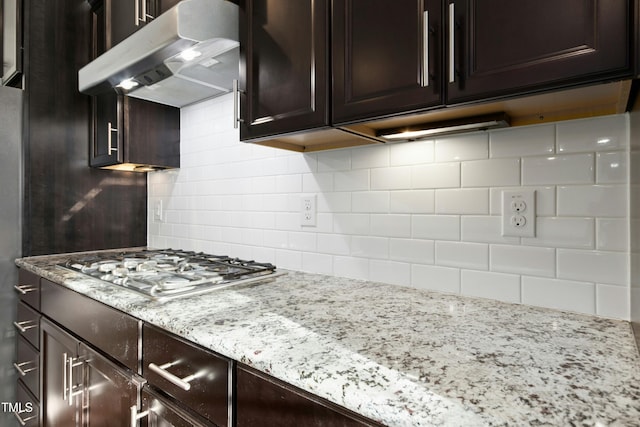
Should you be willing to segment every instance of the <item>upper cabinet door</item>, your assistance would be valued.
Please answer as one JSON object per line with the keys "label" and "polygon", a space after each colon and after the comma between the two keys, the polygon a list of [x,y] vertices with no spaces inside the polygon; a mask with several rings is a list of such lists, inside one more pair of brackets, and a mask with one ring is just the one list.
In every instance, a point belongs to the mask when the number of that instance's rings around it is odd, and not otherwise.
{"label": "upper cabinet door", "polygon": [[107,14],[110,27],[107,33],[109,39],[107,41],[108,48],[112,47],[119,43],[135,32],[144,25],[153,19],[156,13],[156,0],[104,0],[107,7]]}
{"label": "upper cabinet door", "polygon": [[441,22],[442,0],[333,0],[332,14],[333,124],[340,124],[352,121],[424,109],[442,104],[441,48],[442,38],[442,27]]}
{"label": "upper cabinet door", "polygon": [[241,117],[240,132],[241,140],[246,140],[324,127],[329,125],[328,108],[328,4],[326,0],[241,0],[240,5],[240,111]]}
{"label": "upper cabinet door", "polygon": [[534,91],[544,89],[631,75],[630,43],[631,39],[630,13],[633,2],[625,0],[598,1],[594,0],[456,0],[447,2],[444,19],[448,23],[446,48],[447,52],[448,103],[452,103]]}

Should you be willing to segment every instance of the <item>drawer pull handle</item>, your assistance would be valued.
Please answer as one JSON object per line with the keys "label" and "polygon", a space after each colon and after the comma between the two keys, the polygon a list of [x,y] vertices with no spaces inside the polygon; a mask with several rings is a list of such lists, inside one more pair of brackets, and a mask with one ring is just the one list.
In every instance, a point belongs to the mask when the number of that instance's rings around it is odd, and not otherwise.
{"label": "drawer pull handle", "polygon": [[28,294],[28,293],[37,291],[37,287],[29,285],[14,285],[14,289],[21,294],[24,295]]}
{"label": "drawer pull handle", "polygon": [[[35,361],[29,361],[27,362],[17,363],[13,363],[14,368],[15,368],[22,377],[26,376],[28,373],[37,370],[37,366]],[[25,369],[22,368],[27,365],[28,365],[33,363],[34,367]]]}
{"label": "drawer pull handle", "polygon": [[201,376],[202,375],[197,374],[193,374],[183,378],[180,378],[174,375],[167,371],[167,369],[180,363],[179,361],[171,362],[159,366],[153,363],[148,364],[149,369],[150,369],[168,381],[186,391],[190,390],[191,386],[189,382]]}
{"label": "drawer pull handle", "polygon": [[34,415],[23,419],[20,414],[20,412],[18,412],[14,411],[13,413],[14,415],[17,419],[21,426],[26,426],[28,422],[37,418],[37,415]]}
{"label": "drawer pull handle", "polygon": [[143,418],[149,415],[149,410],[139,413],[138,412],[136,405],[130,407],[130,415],[131,413],[130,422],[130,427],[137,427],[138,425],[138,421]]}
{"label": "drawer pull handle", "polygon": [[27,320],[27,321],[16,322],[14,321],[13,323],[16,328],[22,333],[24,333],[30,329],[37,328],[38,326],[36,321],[31,320]]}

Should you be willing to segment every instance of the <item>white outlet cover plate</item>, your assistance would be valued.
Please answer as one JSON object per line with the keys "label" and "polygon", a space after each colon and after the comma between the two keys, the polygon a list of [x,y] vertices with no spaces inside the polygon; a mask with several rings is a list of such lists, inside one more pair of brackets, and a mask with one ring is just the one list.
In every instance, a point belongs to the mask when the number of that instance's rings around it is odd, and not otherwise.
{"label": "white outlet cover plate", "polygon": [[305,195],[301,196],[300,201],[300,226],[316,226],[317,210],[317,198],[315,194],[311,195]]}
{"label": "white outlet cover plate", "polygon": [[[521,189],[523,190],[511,190],[502,192],[502,236],[507,237],[535,237],[536,210],[535,201],[535,190]],[[513,224],[521,224],[523,221],[513,221],[513,216],[524,217],[524,225],[518,226]]]}

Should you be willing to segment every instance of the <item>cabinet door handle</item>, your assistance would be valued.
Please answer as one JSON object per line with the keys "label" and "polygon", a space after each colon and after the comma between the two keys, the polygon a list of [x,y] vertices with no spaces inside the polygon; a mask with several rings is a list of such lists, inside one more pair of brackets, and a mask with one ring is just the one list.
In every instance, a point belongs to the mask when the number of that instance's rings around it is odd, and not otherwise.
{"label": "cabinet door handle", "polygon": [[426,9],[423,13],[423,37],[422,44],[423,42],[422,61],[422,76],[421,87],[429,87],[429,13]]}
{"label": "cabinet door handle", "polygon": [[21,294],[24,295],[28,294],[28,293],[37,291],[37,287],[29,285],[14,285],[14,289]]}
{"label": "cabinet door handle", "polygon": [[30,329],[37,328],[38,326],[36,321],[32,320],[29,320],[25,321],[17,322],[13,322],[14,326],[22,333],[26,333],[25,332]]}
{"label": "cabinet door handle", "polygon": [[[14,368],[15,368],[22,377],[26,376],[28,373],[37,370],[37,366],[35,361],[26,361],[28,362],[17,363],[13,363]],[[24,365],[25,366],[31,364],[35,366],[31,368],[23,369]]]}
{"label": "cabinet door handle", "polygon": [[82,394],[82,390],[74,391],[73,367],[74,368],[83,364],[80,358],[69,357],[67,353],[63,353],[63,401],[67,401],[69,406],[73,406],[73,397],[79,394]]}
{"label": "cabinet door handle", "polygon": [[197,374],[193,374],[183,378],[180,378],[174,375],[167,371],[167,369],[180,363],[179,361],[174,361],[159,366],[153,363],[149,363],[148,367],[153,371],[168,381],[186,391],[190,390],[191,386],[189,382],[201,376],[202,375]]}
{"label": "cabinet door handle", "polygon": [[26,426],[28,422],[37,418],[37,415],[33,415],[29,417],[23,419],[18,411],[14,411],[13,413],[16,418],[21,426]]}
{"label": "cabinet door handle", "polygon": [[137,407],[138,406],[134,405],[130,407],[130,427],[137,427],[138,425],[138,421],[143,418],[149,415],[150,411],[149,410],[139,413],[138,412]]}
{"label": "cabinet door handle", "polygon": [[[108,122],[108,155],[111,156],[112,152],[117,152],[118,150],[117,146],[114,148],[112,144],[112,133],[114,132],[118,133],[118,129],[112,127],[112,122]],[[117,141],[116,140],[116,145],[117,143]]]}
{"label": "cabinet door handle", "polygon": [[455,23],[455,4],[450,2],[449,7],[449,83],[454,83],[455,81]]}
{"label": "cabinet door handle", "polygon": [[244,91],[240,90],[238,80],[234,78],[233,83],[233,87],[234,107],[233,111],[234,129],[237,129],[239,123],[243,123],[244,121],[240,116],[240,110],[239,105],[240,101],[239,98],[241,93],[244,93]]}

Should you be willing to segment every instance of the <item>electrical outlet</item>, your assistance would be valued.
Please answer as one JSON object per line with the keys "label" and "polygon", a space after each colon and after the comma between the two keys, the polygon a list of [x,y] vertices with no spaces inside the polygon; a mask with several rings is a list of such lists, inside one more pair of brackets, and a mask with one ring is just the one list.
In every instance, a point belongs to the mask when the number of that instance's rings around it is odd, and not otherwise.
{"label": "electrical outlet", "polygon": [[304,195],[301,197],[300,214],[300,222],[301,226],[316,226],[317,209],[316,208],[316,195]]}
{"label": "electrical outlet", "polygon": [[519,190],[514,191],[502,191],[502,236],[523,237],[535,237],[535,190]]}
{"label": "electrical outlet", "polygon": [[162,200],[158,200],[160,201],[156,201],[153,212],[153,218],[155,222],[163,222],[163,204]]}

